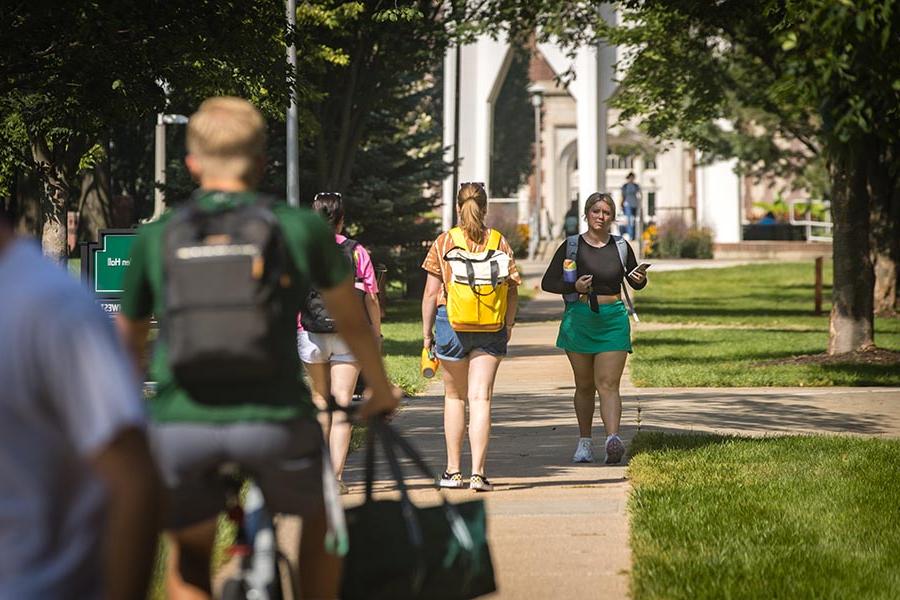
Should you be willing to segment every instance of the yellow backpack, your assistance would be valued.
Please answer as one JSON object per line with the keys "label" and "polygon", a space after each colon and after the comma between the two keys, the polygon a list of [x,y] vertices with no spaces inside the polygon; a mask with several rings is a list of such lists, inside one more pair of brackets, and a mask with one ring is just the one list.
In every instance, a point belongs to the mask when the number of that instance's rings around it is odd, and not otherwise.
{"label": "yellow backpack", "polygon": [[499,250],[501,235],[497,230],[490,229],[486,249],[481,252],[469,252],[464,232],[457,227],[450,230],[449,234],[455,245],[444,257],[452,272],[451,280],[446,290],[448,316],[453,330],[461,332],[495,332],[504,328],[508,298],[509,256]]}

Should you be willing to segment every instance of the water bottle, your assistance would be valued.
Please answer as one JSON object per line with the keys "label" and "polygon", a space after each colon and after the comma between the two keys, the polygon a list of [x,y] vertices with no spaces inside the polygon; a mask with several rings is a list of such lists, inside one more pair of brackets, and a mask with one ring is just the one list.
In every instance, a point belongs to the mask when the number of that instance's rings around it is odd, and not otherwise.
{"label": "water bottle", "polygon": [[259,600],[273,600],[281,597],[281,583],[278,568],[278,553],[276,536],[272,519],[265,506],[261,490],[257,485],[251,484],[247,490],[244,506],[247,535],[252,547],[252,554],[245,563],[243,572],[248,598]]}
{"label": "water bottle", "polygon": [[577,279],[577,268],[576,261],[571,259],[565,259],[563,263],[563,281],[567,283],[575,283]]}
{"label": "water bottle", "polygon": [[420,366],[422,375],[426,378],[433,378],[437,371],[439,366],[439,362],[432,349],[428,348],[423,348],[421,356]]}

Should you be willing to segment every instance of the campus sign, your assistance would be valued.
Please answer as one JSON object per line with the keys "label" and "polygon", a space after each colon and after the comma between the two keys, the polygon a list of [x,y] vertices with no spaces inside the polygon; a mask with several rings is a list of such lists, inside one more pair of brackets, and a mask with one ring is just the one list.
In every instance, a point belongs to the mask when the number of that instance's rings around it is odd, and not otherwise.
{"label": "campus sign", "polygon": [[98,300],[100,307],[111,316],[120,311],[120,298],[123,291],[122,284],[125,270],[129,265],[129,258],[136,231],[132,229],[107,229],[99,231],[99,241],[82,245],[82,277],[90,285]]}

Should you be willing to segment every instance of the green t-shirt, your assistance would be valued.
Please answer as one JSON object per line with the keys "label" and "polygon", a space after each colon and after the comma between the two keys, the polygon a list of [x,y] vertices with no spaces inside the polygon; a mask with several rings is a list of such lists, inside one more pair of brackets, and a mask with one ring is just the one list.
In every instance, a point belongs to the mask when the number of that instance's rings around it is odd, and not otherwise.
{"label": "green t-shirt", "polygon": [[[302,376],[302,368],[298,357],[296,371],[261,385],[230,387],[222,403],[214,406],[197,402],[176,382],[169,367],[165,340],[160,338],[155,345],[149,371],[151,378],[157,382],[157,392],[150,402],[150,415],[156,422],[206,422],[225,423],[247,421],[280,421],[315,415],[316,410]],[[273,207],[292,259],[300,275],[299,280],[289,291],[285,309],[292,312],[285,319],[293,324],[311,285],[319,289],[332,289],[350,275],[350,267],[334,241],[334,234],[323,220],[314,212],[277,203]],[[124,275],[121,311],[129,319],[140,320],[154,314],[163,329],[166,317],[163,288],[163,233],[172,213],[168,212],[157,221],[141,226],[133,246],[129,266]],[[196,199],[203,210],[214,211],[254,202],[256,193],[201,192]],[[281,343],[290,344],[284,351],[296,353],[296,332],[286,331]]]}

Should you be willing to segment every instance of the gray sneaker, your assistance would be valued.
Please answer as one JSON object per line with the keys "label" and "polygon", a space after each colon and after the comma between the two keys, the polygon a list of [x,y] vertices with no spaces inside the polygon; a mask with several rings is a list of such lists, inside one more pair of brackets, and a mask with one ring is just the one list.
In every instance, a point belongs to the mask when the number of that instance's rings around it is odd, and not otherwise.
{"label": "gray sneaker", "polygon": [[605,464],[617,464],[621,462],[625,452],[625,444],[618,435],[614,435],[607,440],[605,448],[606,452],[606,457]]}

